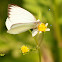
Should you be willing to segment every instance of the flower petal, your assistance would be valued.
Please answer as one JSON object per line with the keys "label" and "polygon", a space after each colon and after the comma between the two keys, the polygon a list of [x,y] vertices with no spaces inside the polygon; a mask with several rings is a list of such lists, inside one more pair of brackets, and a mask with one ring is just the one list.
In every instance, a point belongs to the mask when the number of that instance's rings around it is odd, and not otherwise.
{"label": "flower petal", "polygon": [[48,29],[47,27],[45,31],[50,31],[49,27]]}
{"label": "flower petal", "polygon": [[39,20],[38,18],[37,22],[41,21]]}
{"label": "flower petal", "polygon": [[41,31],[39,31],[39,34],[43,32]]}
{"label": "flower petal", "polygon": [[36,30],[35,28],[32,32],[32,37],[34,37],[38,32],[37,28]]}
{"label": "flower petal", "polygon": [[46,23],[45,26],[48,26],[48,23]]}

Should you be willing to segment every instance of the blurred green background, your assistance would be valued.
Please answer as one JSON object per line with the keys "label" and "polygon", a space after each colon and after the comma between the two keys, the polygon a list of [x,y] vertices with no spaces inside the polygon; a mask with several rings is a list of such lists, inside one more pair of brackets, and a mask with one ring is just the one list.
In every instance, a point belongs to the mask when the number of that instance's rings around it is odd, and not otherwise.
{"label": "blurred green background", "polygon": [[19,52],[21,52],[20,48],[22,45],[26,45],[30,48],[34,48],[36,47],[36,43],[34,39],[32,37],[29,31],[24,32],[16,35],[8,34],[7,31],[5,24],[6,18],[7,18],[8,8],[8,4],[14,4],[18,5],[23,8],[31,12],[36,18],[36,19],[40,19],[42,23],[43,22],[48,22],[49,24],[49,26],[48,27],[52,30],[49,32],[45,32],[44,37],[42,44],[42,62],[62,62],[62,0],[0,0],[0,53],[5,53],[5,56],[0,56],[0,62],[39,62],[38,52],[36,51],[31,52],[25,55],[23,55]]}

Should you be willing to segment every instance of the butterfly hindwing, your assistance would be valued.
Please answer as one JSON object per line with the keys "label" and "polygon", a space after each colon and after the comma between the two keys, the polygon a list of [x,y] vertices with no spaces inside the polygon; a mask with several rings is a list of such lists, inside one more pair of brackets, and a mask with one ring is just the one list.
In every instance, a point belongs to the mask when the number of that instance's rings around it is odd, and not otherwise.
{"label": "butterfly hindwing", "polygon": [[10,30],[6,32],[13,34],[18,34],[22,32],[24,32],[28,30],[36,27],[37,25],[37,23],[19,23],[21,24],[16,24],[12,25]]}

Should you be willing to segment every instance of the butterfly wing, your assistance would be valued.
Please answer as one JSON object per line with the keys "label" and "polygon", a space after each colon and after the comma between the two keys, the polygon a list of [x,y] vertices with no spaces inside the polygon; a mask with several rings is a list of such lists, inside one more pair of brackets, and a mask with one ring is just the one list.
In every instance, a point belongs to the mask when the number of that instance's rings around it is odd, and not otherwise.
{"label": "butterfly wing", "polygon": [[28,30],[36,27],[37,25],[38,24],[33,22],[31,23],[21,23],[12,25],[10,30],[7,31],[8,33],[13,34],[18,34],[22,32],[24,32]]}
{"label": "butterfly wing", "polygon": [[17,34],[28,30],[32,28],[34,28],[34,25],[35,27],[37,23],[38,23],[35,18],[31,13],[24,9],[16,5],[11,5],[10,3],[8,10],[9,10],[8,13],[8,18],[6,20],[6,26],[8,30],[7,32],[11,34]]}
{"label": "butterfly wing", "polygon": [[36,19],[31,13],[24,9],[16,5],[12,5],[10,4],[8,9],[8,13],[9,15],[8,16],[10,19],[12,23],[27,23],[36,21]]}

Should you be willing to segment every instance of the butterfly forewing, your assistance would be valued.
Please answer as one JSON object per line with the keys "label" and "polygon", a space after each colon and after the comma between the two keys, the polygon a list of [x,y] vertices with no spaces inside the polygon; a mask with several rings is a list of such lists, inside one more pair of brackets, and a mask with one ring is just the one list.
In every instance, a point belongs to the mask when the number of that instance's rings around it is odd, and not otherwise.
{"label": "butterfly forewing", "polygon": [[35,17],[29,12],[26,10],[16,5],[9,5],[9,10],[8,8],[9,12],[9,17],[11,21],[11,22],[16,23],[27,23],[36,21]]}

